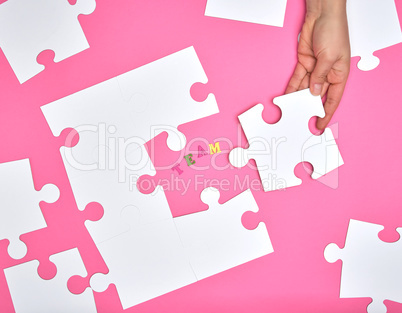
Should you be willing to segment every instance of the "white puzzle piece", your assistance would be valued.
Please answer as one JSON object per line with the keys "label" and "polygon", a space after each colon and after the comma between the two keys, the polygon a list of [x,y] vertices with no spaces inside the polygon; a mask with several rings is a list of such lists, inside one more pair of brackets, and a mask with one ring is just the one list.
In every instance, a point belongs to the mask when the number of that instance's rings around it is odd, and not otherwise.
{"label": "white puzzle piece", "polygon": [[205,13],[206,16],[235,20],[254,23],[274,26],[283,27],[287,0],[208,0]]}
{"label": "white puzzle piece", "polygon": [[[332,263],[340,259],[342,260],[342,266],[340,298],[352,298],[369,297],[373,299],[367,308],[367,313],[386,313],[387,309],[383,301],[389,300],[402,303],[402,240],[392,243],[387,243],[380,240],[378,236],[379,232],[385,228],[383,226],[351,219],[348,230],[344,248],[340,249],[336,244],[332,243],[325,248],[324,254],[325,258],[328,262]],[[398,233],[402,236],[402,228],[397,228]]]}
{"label": "white puzzle piece", "polygon": [[[95,222],[89,220],[84,223],[96,244],[115,236],[129,230],[129,227],[127,223],[122,222],[120,214],[122,208],[132,205],[137,207],[141,214],[143,223],[148,223],[159,220],[171,219],[172,217],[163,188],[158,186],[152,194],[143,194],[137,189],[136,182],[137,178],[145,174],[154,174],[155,170],[151,161],[144,147],[140,147],[129,154],[133,162],[142,162],[137,166],[131,166],[122,170],[117,169],[103,169],[95,170],[79,175],[82,172],[72,166],[65,160],[66,168],[77,205],[80,210],[84,210],[87,204],[96,201],[102,205],[104,212],[103,216],[100,220]],[[109,157],[105,160],[109,161]]]}
{"label": "white puzzle piece", "polygon": [[87,273],[77,248],[55,254],[50,257],[50,261],[56,265],[57,269],[57,274],[52,280],[43,280],[38,274],[39,261],[35,260],[4,269],[5,275],[9,288],[11,296],[16,313],[35,313],[76,312],[95,313],[97,312],[92,290],[88,289],[79,295],[72,294],[67,287],[67,283],[70,278],[75,275],[86,276]]}
{"label": "white puzzle piece", "polygon": [[51,103],[41,108],[54,135],[58,137],[65,128],[80,128],[88,131],[90,127],[97,127],[102,124],[115,127],[115,137],[146,142],[164,131],[169,133],[168,143],[169,148],[175,151],[183,150],[186,141],[176,139],[184,136],[176,130],[179,125],[218,113],[219,111],[215,98],[211,93],[203,103],[193,100],[190,94],[190,88],[196,83],[207,83],[208,79],[193,47],[190,47],[101,83]]}
{"label": "white puzzle piece", "polygon": [[42,51],[50,49],[54,51],[55,55],[54,61],[58,62],[74,55],[88,48],[89,45],[83,32],[77,17],[81,14],[89,14],[94,11],[96,5],[95,0],[77,0],[76,5],[70,5],[68,0],[8,0],[0,5],[0,46],[14,71],[21,84],[39,73],[44,69],[44,66],[37,63],[37,57]]}
{"label": "white puzzle piece", "polygon": [[181,150],[185,144],[183,137],[177,130],[178,125],[211,115],[219,112],[214,96],[210,95],[203,103],[195,102],[190,95],[190,87],[197,82],[207,83],[207,79],[193,46],[154,62],[44,106],[42,110],[54,135],[58,136],[66,128],[75,128],[81,138],[74,148],[62,147],[61,152],[78,206],[82,211],[89,202],[99,202],[106,212],[100,223],[85,223],[96,243],[103,241],[127,230],[120,222],[120,212],[123,207],[133,205],[140,210],[144,221],[153,221],[172,217],[170,212],[165,209],[167,202],[163,192],[156,192],[151,195],[145,195],[139,192],[136,186],[136,178],[142,175],[155,175],[155,170],[143,144],[165,130],[169,133],[168,144],[171,149]]}
{"label": "white puzzle piece", "polygon": [[298,163],[306,161],[311,163],[315,169],[311,177],[316,179],[341,166],[343,162],[331,130],[327,128],[321,136],[314,136],[309,130],[308,123],[311,117],[316,116],[322,117],[325,115],[321,98],[310,93],[309,89],[300,91],[275,98],[272,102],[281,108],[282,114],[280,121],[275,124],[268,124],[262,119],[263,105],[259,103],[238,117],[249,144],[249,149],[244,149],[239,147],[232,150],[229,155],[230,163],[235,167],[244,167],[250,159],[255,159],[264,191],[270,191],[300,185],[302,180],[294,175],[294,169]]}
{"label": "white puzzle piece", "polygon": [[31,169],[29,159],[21,160],[0,164],[0,239],[8,239],[10,243],[8,250],[9,255],[15,259],[19,259],[25,256],[27,249],[26,244],[19,239],[20,235],[47,227],[46,223],[38,203],[43,200],[49,203],[55,202],[59,197],[59,190],[55,185],[49,184],[44,186],[40,191],[36,191],[34,187]]}
{"label": "white puzzle piece", "polygon": [[209,209],[205,211],[179,217],[174,219],[178,231],[198,280],[208,277],[266,255],[274,251],[266,228],[265,223],[260,223],[256,229],[250,230],[243,227],[241,220],[242,216],[246,211],[258,212],[259,209],[250,190],[247,190],[223,204],[218,204],[219,192],[216,188],[210,187],[203,190],[201,197],[203,202],[209,205]]}
{"label": "white puzzle piece", "polygon": [[91,277],[90,284],[94,291],[100,292],[105,291],[110,283],[115,284],[118,293],[124,310],[125,309],[172,291],[195,282],[196,278],[192,270],[177,232],[173,219],[164,220],[148,224],[142,224],[140,212],[131,206],[124,209],[123,216],[124,220],[131,224],[131,230],[97,245],[99,251],[109,269],[109,273],[105,275],[97,273]]}
{"label": "white puzzle piece", "polygon": [[361,59],[358,63],[358,69],[365,71],[371,70],[379,66],[380,60],[372,54],[376,51],[402,42],[402,33],[394,0],[347,0],[347,9],[349,32],[351,47],[351,53],[352,57],[360,55]]}

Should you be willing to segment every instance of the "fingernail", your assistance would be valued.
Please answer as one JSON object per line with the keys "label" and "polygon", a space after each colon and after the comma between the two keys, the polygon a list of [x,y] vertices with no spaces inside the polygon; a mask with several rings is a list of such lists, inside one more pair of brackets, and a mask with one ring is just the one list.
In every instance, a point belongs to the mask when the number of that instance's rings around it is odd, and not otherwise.
{"label": "fingernail", "polygon": [[316,95],[320,95],[322,90],[322,84],[314,84],[313,89],[313,94]]}

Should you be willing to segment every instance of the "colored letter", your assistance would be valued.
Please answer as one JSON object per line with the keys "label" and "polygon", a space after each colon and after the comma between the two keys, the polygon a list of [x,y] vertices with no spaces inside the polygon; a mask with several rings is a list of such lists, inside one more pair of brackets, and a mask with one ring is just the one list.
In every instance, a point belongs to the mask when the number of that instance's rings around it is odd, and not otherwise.
{"label": "colored letter", "polygon": [[215,145],[211,144],[209,144],[210,150],[210,154],[220,153],[221,151],[220,147],[219,142],[216,142]]}
{"label": "colored letter", "polygon": [[208,152],[205,150],[199,145],[198,148],[198,158],[200,158],[204,156],[204,155],[208,155]]}
{"label": "colored letter", "polygon": [[176,170],[180,176],[183,172],[184,171],[180,169],[179,164],[175,165],[173,168],[172,166],[172,170]]}
{"label": "colored letter", "polygon": [[186,159],[188,166],[190,166],[196,162],[192,159],[192,156],[194,155],[190,154],[183,157]]}

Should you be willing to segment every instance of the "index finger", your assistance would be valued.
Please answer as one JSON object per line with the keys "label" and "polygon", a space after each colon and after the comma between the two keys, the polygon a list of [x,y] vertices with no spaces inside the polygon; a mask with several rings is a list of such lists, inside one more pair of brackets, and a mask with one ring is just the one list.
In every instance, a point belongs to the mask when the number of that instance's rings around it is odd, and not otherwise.
{"label": "index finger", "polygon": [[341,83],[335,84],[331,84],[328,88],[327,97],[326,101],[324,105],[325,117],[323,118],[318,118],[316,127],[321,130],[325,128],[327,126],[339,105],[342,98],[346,83],[347,82],[343,82]]}

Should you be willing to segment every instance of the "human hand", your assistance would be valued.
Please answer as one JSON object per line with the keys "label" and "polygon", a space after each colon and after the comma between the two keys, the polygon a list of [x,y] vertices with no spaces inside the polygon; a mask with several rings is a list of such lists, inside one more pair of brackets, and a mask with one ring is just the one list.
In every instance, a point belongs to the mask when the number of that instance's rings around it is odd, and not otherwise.
{"label": "human hand", "polygon": [[326,100],[324,105],[325,117],[317,119],[317,129],[324,129],[328,124],[336,110],[341,100],[350,70],[350,48],[346,10],[346,0],[306,0],[307,11],[305,21],[300,36],[298,48],[298,61],[293,75],[290,81],[285,93],[289,93],[300,90],[305,89],[309,87],[312,94],[317,95],[326,96]]}

